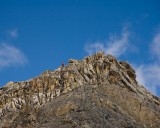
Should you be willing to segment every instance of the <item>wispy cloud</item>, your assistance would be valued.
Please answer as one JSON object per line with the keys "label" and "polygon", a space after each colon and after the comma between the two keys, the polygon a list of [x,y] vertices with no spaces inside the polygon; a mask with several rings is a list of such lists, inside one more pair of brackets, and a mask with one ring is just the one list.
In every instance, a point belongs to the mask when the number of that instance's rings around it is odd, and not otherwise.
{"label": "wispy cloud", "polygon": [[27,63],[27,60],[23,52],[19,49],[14,46],[3,43],[1,44],[0,45],[0,68],[10,67],[14,66],[18,66],[23,65]]}
{"label": "wispy cloud", "polygon": [[112,35],[110,36],[108,41],[104,42],[98,42],[87,44],[86,43],[85,50],[89,55],[94,53],[98,51],[103,51],[107,54],[111,54],[117,57],[118,57],[125,53],[126,52],[129,45],[129,38],[130,34],[128,30],[124,28],[120,34],[121,35],[114,35],[114,36]]}
{"label": "wispy cloud", "polygon": [[143,85],[149,90],[153,93],[157,95],[158,91],[157,93],[157,88],[159,88],[160,86],[160,33],[156,33],[152,40],[150,49],[151,53],[149,56],[151,58],[152,56],[152,63],[148,64],[143,64],[135,68],[136,69],[137,77],[138,82]]}
{"label": "wispy cloud", "polygon": [[150,15],[147,13],[142,14],[140,17],[139,17],[135,23],[139,25],[141,24],[148,19]]}
{"label": "wispy cloud", "polygon": [[144,65],[140,65],[138,68],[134,68],[136,69],[137,79],[139,83],[143,85],[154,94],[157,94],[157,88],[160,87],[160,65],[156,64],[152,64],[148,65],[146,64],[142,64]]}
{"label": "wispy cloud", "polygon": [[12,29],[8,30],[8,35],[12,38],[17,38],[18,36],[18,32],[17,28]]}
{"label": "wispy cloud", "polygon": [[154,56],[154,58],[158,59],[159,62],[160,60],[160,33],[158,33],[154,36],[151,46],[151,51]]}

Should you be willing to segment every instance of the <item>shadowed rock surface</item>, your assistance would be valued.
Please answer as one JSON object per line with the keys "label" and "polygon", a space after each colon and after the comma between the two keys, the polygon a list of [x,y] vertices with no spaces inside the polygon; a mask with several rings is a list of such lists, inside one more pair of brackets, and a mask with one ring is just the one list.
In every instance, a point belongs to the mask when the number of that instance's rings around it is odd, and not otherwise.
{"label": "shadowed rock surface", "polygon": [[87,57],[82,60],[78,60],[70,59],[67,66],[61,67],[54,71],[48,70],[43,73],[39,76],[29,80],[20,82],[10,82],[0,89],[0,128],[160,128],[160,99],[153,95],[136,81],[136,75],[134,70],[127,62],[119,61],[111,55],[105,55],[102,51]]}

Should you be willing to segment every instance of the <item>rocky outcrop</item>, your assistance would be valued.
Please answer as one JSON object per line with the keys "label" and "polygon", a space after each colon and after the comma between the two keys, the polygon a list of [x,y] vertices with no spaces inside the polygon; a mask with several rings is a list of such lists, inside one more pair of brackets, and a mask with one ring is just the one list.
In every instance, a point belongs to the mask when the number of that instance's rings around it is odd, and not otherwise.
{"label": "rocky outcrop", "polygon": [[136,75],[134,70],[127,62],[117,61],[112,55],[105,55],[102,51],[87,57],[82,60],[77,60],[71,59],[68,61],[68,65],[59,67],[58,69],[53,71],[49,70],[46,71],[39,76],[27,81],[17,82],[10,82],[2,88],[0,90],[0,121],[1,119],[0,128],[30,128],[34,127],[53,128],[51,127],[60,128],[68,128],[72,127],[81,128],[98,128],[102,127],[113,128],[158,128],[160,125],[160,99],[153,95],[136,81]]}

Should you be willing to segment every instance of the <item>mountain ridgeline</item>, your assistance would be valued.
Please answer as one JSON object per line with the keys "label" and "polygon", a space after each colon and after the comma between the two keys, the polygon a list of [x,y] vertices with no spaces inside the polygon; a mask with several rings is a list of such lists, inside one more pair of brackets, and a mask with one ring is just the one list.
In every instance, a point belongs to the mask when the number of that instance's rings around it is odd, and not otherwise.
{"label": "mountain ridgeline", "polygon": [[0,128],[160,128],[160,99],[152,94],[142,86],[137,83],[135,70],[126,62],[119,61],[111,55],[106,55],[102,52],[98,52],[81,60],[69,59],[67,66],[60,66],[56,71],[48,70],[36,77],[32,79],[20,82],[10,82],[0,89]]}

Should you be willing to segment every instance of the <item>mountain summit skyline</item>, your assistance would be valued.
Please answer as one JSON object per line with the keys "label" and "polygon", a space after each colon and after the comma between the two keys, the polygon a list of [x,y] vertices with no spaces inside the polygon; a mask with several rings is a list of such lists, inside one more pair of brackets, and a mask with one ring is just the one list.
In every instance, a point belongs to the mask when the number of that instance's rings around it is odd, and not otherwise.
{"label": "mountain summit skyline", "polygon": [[46,0],[48,1],[40,0],[29,1],[11,0],[1,0],[0,3],[0,75],[0,88],[9,81],[21,81],[32,78],[39,75],[42,72],[49,69],[51,70],[56,69],[62,62],[67,63],[68,58],[74,58],[79,60],[86,56],[90,55],[96,52],[103,50],[106,54],[110,54],[123,61],[127,60],[134,68],[136,72],[138,82],[157,96],[160,96],[160,39],[160,7],[159,9],[160,1],[158,0],[116,0],[68,0],[70,1],[62,0]]}
{"label": "mountain summit skyline", "polygon": [[136,79],[136,71],[125,61],[119,61],[113,56],[109,54],[106,55],[104,52],[97,52],[90,56],[88,56],[81,60],[69,59],[68,64],[59,66],[59,68],[55,70],[47,70],[38,76],[31,79],[20,82],[10,82],[0,89],[0,128],[39,128],[41,127],[46,128],[86,128],[116,128],[114,127],[123,128],[158,128],[160,125],[160,99],[138,83]]}

